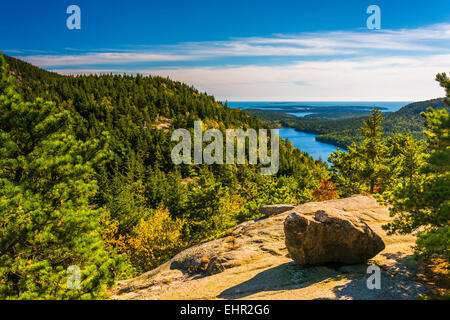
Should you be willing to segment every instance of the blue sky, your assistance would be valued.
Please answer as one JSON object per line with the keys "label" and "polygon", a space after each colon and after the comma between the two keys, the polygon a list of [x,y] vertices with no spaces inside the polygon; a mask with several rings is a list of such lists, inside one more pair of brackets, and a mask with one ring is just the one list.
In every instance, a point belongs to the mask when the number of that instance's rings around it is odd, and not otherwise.
{"label": "blue sky", "polygon": [[[367,1],[363,0],[305,1],[192,0],[176,1],[105,1],[101,0],[37,1],[3,2],[0,14],[0,48],[4,53],[24,59],[36,65],[65,74],[122,72],[162,75],[191,84],[223,100],[295,100],[299,101],[350,100],[389,100],[406,101],[426,99],[444,95],[434,79],[436,72],[450,72],[450,0],[413,0]],[[81,8],[81,30],[68,30],[66,26],[66,8],[73,3]],[[381,30],[367,30],[367,6],[377,4],[381,10]]]}

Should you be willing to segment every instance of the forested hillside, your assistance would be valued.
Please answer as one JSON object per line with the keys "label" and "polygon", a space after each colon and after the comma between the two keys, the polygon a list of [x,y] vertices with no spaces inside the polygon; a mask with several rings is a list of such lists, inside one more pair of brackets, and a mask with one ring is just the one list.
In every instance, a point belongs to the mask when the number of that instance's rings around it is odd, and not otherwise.
{"label": "forested hillside", "polygon": [[[331,144],[339,147],[346,148],[353,142],[359,142],[362,140],[361,127],[368,116],[353,116],[347,113],[347,117],[342,119],[321,119],[318,117],[297,117],[282,112],[265,110],[253,110],[245,110],[250,114],[272,123],[275,122],[283,126],[290,127],[306,132],[319,135],[315,138],[319,141]],[[449,108],[443,104],[442,98],[430,100],[412,103],[403,107],[399,110],[395,112],[385,114],[383,122],[383,130],[384,136],[389,137],[399,133],[409,132],[417,139],[424,139],[423,133],[424,127],[423,120],[420,115],[421,112],[425,112],[429,106],[435,109]],[[324,114],[329,116],[332,114]]]}
{"label": "forested hillside", "polygon": [[[319,201],[358,194],[375,194],[392,206],[393,222],[385,226],[389,232],[410,233],[423,227],[425,231],[418,234],[417,252],[427,259],[444,259],[447,266],[450,258],[449,245],[449,116],[439,99],[409,105],[385,117],[375,108],[369,118],[351,118],[343,120],[299,120],[289,115],[279,121],[285,125],[289,122],[303,130],[320,130],[346,145],[346,139],[353,139],[348,152],[336,151],[328,158],[331,168],[281,140],[278,175],[260,175],[260,164],[176,165],[171,160],[171,149],[177,143],[170,140],[175,128],[187,128],[192,134],[194,121],[201,120],[205,129],[262,128],[266,126],[265,122],[242,111],[229,108],[212,97],[182,83],[159,77],[119,75],[62,76],[47,72],[16,59],[7,58],[10,67],[0,53],[0,298],[17,299],[77,299],[108,298],[108,290],[119,279],[129,278],[159,266],[185,248],[226,235],[240,222],[261,217],[259,209],[262,205]],[[446,91],[445,105],[450,105],[450,80],[446,74],[438,74],[436,79]],[[414,139],[411,135],[394,133],[408,131],[420,136],[421,124],[418,113],[428,106],[434,107],[421,114],[425,127],[425,140]]]}
{"label": "forested hillside", "polygon": [[[2,185],[1,252],[1,275],[0,296],[29,298],[44,297],[86,298],[99,297],[114,280],[149,270],[167,260],[184,248],[222,235],[239,222],[258,217],[258,209],[262,204],[305,202],[314,199],[313,192],[328,173],[324,163],[317,161],[281,141],[280,150],[280,169],[277,176],[261,176],[258,165],[174,165],[171,160],[171,132],[176,128],[192,129],[194,120],[202,120],[205,128],[263,128],[261,121],[241,111],[228,108],[210,96],[182,83],[159,77],[116,75],[62,76],[42,70],[19,60],[7,57],[9,68],[2,57],[0,65],[2,71],[1,92],[2,167],[0,171]],[[80,266],[86,291],[64,290],[67,268],[72,265]]]}
{"label": "forested hillside", "polygon": [[19,82],[23,80],[28,81],[38,81],[53,78],[57,78],[62,77],[56,73],[44,70],[16,58],[8,56],[4,56],[7,64],[9,65],[9,74],[15,77]]}

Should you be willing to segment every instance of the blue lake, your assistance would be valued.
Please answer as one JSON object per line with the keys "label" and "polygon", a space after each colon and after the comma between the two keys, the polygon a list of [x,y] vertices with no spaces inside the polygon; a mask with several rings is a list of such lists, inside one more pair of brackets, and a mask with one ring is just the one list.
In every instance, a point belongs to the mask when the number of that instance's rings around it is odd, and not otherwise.
{"label": "blue lake", "polygon": [[316,135],[308,133],[297,131],[291,128],[278,129],[280,137],[284,139],[288,139],[295,147],[307,153],[317,160],[320,158],[324,161],[328,160],[327,159],[333,151],[337,150],[337,147],[332,145],[320,142],[315,139]]}
{"label": "blue lake", "polygon": [[308,112],[287,112],[287,114],[295,115],[295,116],[299,117],[303,117],[314,113]]}
{"label": "blue lake", "polygon": [[[396,111],[411,102],[379,102],[373,101],[357,102],[351,101],[353,102],[309,102],[305,101],[299,102],[252,102],[246,101],[244,102],[233,101],[228,102],[228,106],[234,108],[246,109],[251,108],[258,108],[266,110],[272,110],[283,111],[283,108],[301,105],[306,106],[324,107],[329,106],[364,106],[371,107],[376,106],[384,108],[384,112],[392,112]],[[295,130],[290,128],[279,129],[280,136],[284,139],[289,139],[295,147],[296,147],[312,156],[316,160],[320,158],[324,161],[326,161],[331,153],[338,149],[335,146],[317,141],[315,139],[316,135]],[[300,110],[297,112],[288,112],[291,114],[301,117],[313,113]]]}

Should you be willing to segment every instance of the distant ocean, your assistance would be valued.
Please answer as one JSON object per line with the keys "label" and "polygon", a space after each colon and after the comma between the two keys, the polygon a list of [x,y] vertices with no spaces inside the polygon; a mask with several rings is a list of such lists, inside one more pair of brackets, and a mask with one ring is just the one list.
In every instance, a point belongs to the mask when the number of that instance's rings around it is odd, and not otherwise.
{"label": "distant ocean", "polygon": [[[243,102],[236,101],[228,102],[228,106],[232,108],[249,109],[253,108],[258,109],[283,111],[283,109],[287,108],[291,111],[294,107],[299,106],[324,107],[354,106],[369,107],[371,108],[375,106],[381,108],[383,112],[394,112],[412,102],[379,102],[375,101],[355,102],[309,102],[305,101],[297,102],[251,102],[247,101]],[[337,147],[315,140],[316,135],[297,131],[290,128],[286,128],[284,129],[279,129],[278,132],[283,139],[289,139],[294,146],[309,154],[316,160],[320,159],[326,161],[330,154],[337,149]],[[300,117],[311,114],[312,113],[304,112],[287,112]]]}
{"label": "distant ocean", "polygon": [[372,107],[376,106],[378,107],[385,108],[383,112],[394,112],[398,110],[411,102],[403,102],[369,101],[357,102],[353,101],[349,102],[343,101],[322,101],[318,102],[300,101],[295,102],[289,101],[290,102],[277,101],[273,102],[266,101],[262,102],[238,101],[229,101],[227,106],[234,108],[246,109],[255,108],[260,108],[268,110],[277,110],[282,111],[284,107],[303,106],[323,107],[332,106],[353,106]]}

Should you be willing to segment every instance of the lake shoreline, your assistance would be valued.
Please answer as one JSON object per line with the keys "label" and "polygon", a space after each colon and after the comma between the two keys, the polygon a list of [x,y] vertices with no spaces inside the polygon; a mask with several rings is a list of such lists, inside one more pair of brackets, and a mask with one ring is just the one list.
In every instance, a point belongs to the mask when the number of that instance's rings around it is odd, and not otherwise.
{"label": "lake shoreline", "polygon": [[300,131],[294,128],[278,128],[278,132],[281,138],[285,140],[289,140],[293,146],[308,154],[316,160],[321,160],[326,162],[331,153],[337,150],[339,147],[323,142],[316,140],[316,134]]}
{"label": "lake shoreline", "polygon": [[345,146],[328,142],[324,140],[316,139],[322,134],[315,132],[311,131],[311,132],[300,130],[295,128],[295,127],[286,126],[282,126],[279,128],[276,129],[293,129],[297,132],[310,134],[315,135],[315,138],[318,142],[333,146],[337,148],[342,149],[346,151],[348,151],[348,148]]}
{"label": "lake shoreline", "polygon": [[[258,102],[246,101],[227,101],[228,108],[237,108],[252,115],[257,117],[263,121],[272,121],[278,117],[299,118],[305,117],[305,115],[327,113],[351,113],[364,111],[367,112],[376,106],[385,113],[393,113],[411,102],[391,101],[363,101],[359,102],[355,101],[318,101],[314,102],[302,101],[271,101],[262,101]],[[348,145],[344,145],[331,140],[322,133],[314,130],[304,131],[288,126],[282,125],[279,120],[280,130],[294,130],[292,131],[285,131],[286,135],[280,134],[283,139],[289,139],[295,147],[309,154],[315,159],[327,159],[331,152],[338,150],[348,151]],[[320,117],[316,119],[311,117],[311,120],[321,121]],[[341,119],[342,115],[339,115],[337,119]]]}

